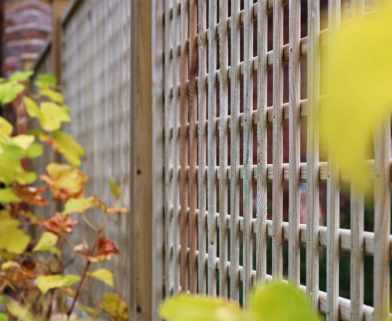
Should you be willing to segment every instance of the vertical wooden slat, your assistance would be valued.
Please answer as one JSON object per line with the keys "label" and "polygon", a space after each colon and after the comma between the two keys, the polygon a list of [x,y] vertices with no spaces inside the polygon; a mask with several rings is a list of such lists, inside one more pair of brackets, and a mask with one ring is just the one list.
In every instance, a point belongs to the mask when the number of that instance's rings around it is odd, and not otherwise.
{"label": "vertical wooden slat", "polygon": [[376,174],[374,199],[375,203],[374,232],[374,246],[375,250],[374,257],[374,320],[387,320],[389,316],[390,293],[389,238],[391,220],[390,215],[391,204],[390,175],[391,137],[390,136],[391,130],[390,119],[388,119],[379,130],[376,135],[375,144],[375,168]]}
{"label": "vertical wooden slat", "polygon": [[190,160],[189,191],[189,206],[190,210],[189,219],[189,234],[190,246],[189,267],[190,281],[189,285],[191,293],[195,293],[197,289],[197,277],[196,264],[197,256],[196,252],[197,248],[196,210],[197,204],[197,187],[196,176],[197,154],[197,141],[195,133],[197,114],[197,98],[196,87],[197,65],[197,42],[196,38],[197,32],[197,0],[189,0],[189,36],[190,40],[189,49],[189,128],[189,156]]}
{"label": "vertical wooden slat", "polygon": [[[327,321],[339,321],[339,309],[338,305],[339,289],[339,255],[340,251],[339,237],[340,205],[339,179],[333,175],[336,173],[330,173],[327,183],[327,227],[328,231],[327,240],[327,306],[326,317]],[[328,22],[329,34],[335,33],[340,24],[341,8],[340,0],[330,0],[328,3]],[[332,165],[330,165],[330,172],[333,171]]]}
{"label": "vertical wooden slat", "polygon": [[272,275],[277,278],[281,278],[283,273],[283,256],[282,231],[283,209],[283,121],[283,66],[282,62],[283,54],[283,5],[281,0],[277,0],[273,2],[273,66],[273,156],[273,179],[272,210],[273,231],[272,240]]}
{"label": "vertical wooden slat", "polygon": [[[198,224],[198,248],[199,252],[198,263],[198,289],[199,293],[206,294],[206,268],[205,264],[206,246],[205,220],[206,206],[206,179],[204,170],[206,167],[206,129],[205,125],[207,104],[206,97],[206,85],[205,81],[206,69],[206,42],[204,38],[199,38],[198,47],[198,162],[199,166],[198,177],[198,205],[199,209]],[[206,1],[197,1],[198,11],[198,33],[201,34],[207,29],[205,16],[206,16]]]}
{"label": "vertical wooden slat", "polygon": [[306,282],[307,292],[311,299],[314,306],[317,307],[318,303],[319,277],[319,257],[318,240],[319,218],[319,171],[318,167],[319,163],[318,138],[317,130],[313,125],[314,118],[317,117],[317,111],[318,107],[320,74],[319,47],[320,21],[320,5],[319,1],[308,0],[308,42],[307,85],[308,105],[307,156],[308,171],[307,176],[307,231],[306,254]]}
{"label": "vertical wooden slat", "polygon": [[351,321],[361,320],[363,315],[364,293],[364,253],[363,249],[364,239],[364,198],[363,194],[358,192],[352,186],[350,198],[351,202],[350,212],[351,230],[351,260],[350,283],[351,312]]}
{"label": "vertical wooden slat", "polygon": [[[351,204],[350,209],[351,237],[351,254],[350,258],[351,262],[350,279],[351,318],[351,321],[362,320],[363,318],[364,292],[364,253],[363,249],[364,239],[364,195],[360,192],[358,192],[352,185],[350,193],[350,200]],[[353,0],[351,4],[355,14],[363,14],[365,6],[365,0]]]}
{"label": "vertical wooden slat", "polygon": [[257,213],[256,238],[256,268],[257,278],[264,281],[266,277],[267,257],[267,232],[266,228],[267,210],[267,71],[267,48],[268,32],[267,1],[261,1],[258,3],[257,16],[257,53],[258,57],[257,80],[257,160],[258,164],[257,169],[257,200],[256,209]]}
{"label": "vertical wooden slat", "polygon": [[208,176],[207,180],[208,188],[208,272],[208,295],[216,295],[216,270],[215,266],[216,262],[217,242],[216,212],[216,176],[215,172],[216,168],[216,128],[215,124],[216,112],[216,79],[215,74],[217,63],[217,54],[216,50],[217,46],[215,28],[216,23],[217,5],[216,1],[209,1],[208,4],[208,88],[207,95],[208,117],[208,128],[207,132],[208,146]]}
{"label": "vertical wooden slat", "polygon": [[289,280],[298,286],[300,283],[300,237],[299,233],[300,215],[300,145],[301,134],[300,123],[300,87],[301,77],[300,72],[301,66],[300,55],[301,17],[301,2],[294,0],[289,0],[289,42],[290,46],[289,67],[289,158],[290,165],[289,170],[289,221],[290,225],[289,232],[289,264],[288,268],[289,272]]}
{"label": "vertical wooden slat", "polygon": [[173,242],[173,218],[175,209],[173,202],[173,177],[175,169],[173,166],[172,154],[173,142],[173,137],[168,129],[173,125],[172,118],[174,113],[172,109],[172,98],[170,94],[170,89],[173,84],[173,60],[170,56],[170,51],[173,46],[172,38],[173,26],[173,21],[170,17],[169,13],[171,5],[171,0],[165,1],[164,19],[165,23],[164,28],[164,70],[165,74],[164,89],[164,126],[166,130],[164,132],[164,143],[165,147],[164,160],[165,187],[164,191],[165,223],[164,239],[165,245],[165,260],[164,264],[165,278],[165,287],[167,296],[173,291],[174,284],[173,283],[174,278],[173,274],[174,270],[173,263],[173,254],[172,253],[175,249]]}
{"label": "vertical wooden slat", "polygon": [[230,38],[231,46],[230,93],[230,114],[231,118],[230,127],[230,163],[231,167],[230,176],[230,297],[235,300],[239,300],[239,211],[239,150],[239,89],[239,46],[239,0],[231,0],[231,13]]}
{"label": "vertical wooden slat", "polygon": [[244,302],[247,302],[248,293],[250,289],[251,285],[252,259],[253,255],[252,245],[251,224],[253,209],[252,167],[253,157],[252,113],[253,109],[252,90],[253,85],[252,80],[253,68],[251,60],[253,56],[253,23],[251,7],[253,0],[245,0],[244,5],[243,27],[244,35],[244,46],[243,83],[244,92],[243,97],[244,107],[244,114],[242,126],[244,143],[243,148],[243,161],[244,165],[243,180],[243,209],[244,223],[243,232],[244,280]]}
{"label": "vertical wooden slat", "polygon": [[227,24],[223,22],[228,18],[228,4],[226,0],[219,0],[219,20],[220,24],[219,29],[219,68],[220,72],[219,77],[219,157],[219,212],[220,216],[219,221],[219,256],[220,260],[219,273],[219,294],[224,297],[228,297],[228,277],[227,272],[228,250],[228,230],[226,222],[226,217],[228,214],[228,178],[227,174],[228,158],[228,129],[227,125],[228,113],[228,77],[227,73],[228,67],[228,31]]}
{"label": "vertical wooden slat", "polygon": [[179,144],[180,162],[180,183],[179,187],[180,201],[180,242],[181,246],[180,261],[180,283],[182,291],[187,291],[189,286],[189,271],[188,249],[189,243],[188,234],[188,190],[189,186],[187,180],[188,154],[187,133],[186,126],[188,122],[188,90],[187,86],[188,78],[188,71],[189,65],[187,52],[188,48],[184,45],[188,39],[188,25],[187,6],[188,2],[179,1],[180,19],[180,87],[180,107],[179,111],[180,121],[180,140]]}

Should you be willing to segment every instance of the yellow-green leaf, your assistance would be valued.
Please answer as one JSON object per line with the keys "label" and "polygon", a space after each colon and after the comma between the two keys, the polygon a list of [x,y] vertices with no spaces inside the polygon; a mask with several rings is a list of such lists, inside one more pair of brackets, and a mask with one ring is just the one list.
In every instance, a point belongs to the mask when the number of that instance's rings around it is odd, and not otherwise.
{"label": "yellow-green leaf", "polygon": [[110,293],[105,293],[101,301],[101,306],[102,310],[112,317],[113,320],[118,321],[124,321],[128,320],[128,307],[126,303],[117,293],[113,293],[109,292]]}
{"label": "yellow-green leaf", "polygon": [[95,197],[90,197],[86,198],[72,198],[67,201],[64,209],[63,214],[82,213],[95,206],[96,202],[96,201]]}
{"label": "yellow-green leaf", "polygon": [[237,321],[241,320],[241,315],[242,311],[237,303],[229,301],[225,299],[215,298],[203,296],[193,296],[183,294],[167,299],[162,305],[160,309],[160,317],[168,321]]}
{"label": "yellow-green leaf", "polygon": [[43,129],[50,132],[60,129],[62,123],[71,121],[70,120],[67,109],[54,103],[50,102],[43,102],[41,105],[41,112],[39,118],[40,123]]}
{"label": "yellow-green leaf", "polygon": [[30,79],[33,74],[33,71],[29,70],[25,70],[23,71],[19,71],[15,72],[11,75],[9,79],[15,81],[26,81]]}
{"label": "yellow-green leaf", "polygon": [[36,245],[33,250],[35,252],[47,252],[55,254],[59,254],[59,250],[56,246],[58,239],[57,235],[54,234],[49,232],[44,232]]}
{"label": "yellow-green leaf", "polygon": [[53,148],[57,150],[71,165],[78,166],[80,165],[80,160],[84,155],[84,149],[76,142],[72,136],[67,133],[60,131],[52,132]]}
{"label": "yellow-green leaf", "polygon": [[57,86],[57,80],[55,76],[51,74],[39,74],[35,82],[35,85],[40,88],[55,87]]}
{"label": "yellow-green leaf", "polygon": [[256,287],[250,297],[248,308],[245,312],[248,320],[279,321],[321,321],[317,313],[304,293],[293,285],[282,281],[274,281],[270,283]]}
{"label": "yellow-green leaf", "polygon": [[11,253],[20,254],[24,252],[26,248],[30,241],[30,237],[23,231],[19,227],[19,221],[15,219],[11,218],[9,214],[5,212],[0,212],[0,249],[4,250]]}
{"label": "yellow-green leaf", "polygon": [[13,131],[13,127],[5,118],[1,117],[0,118],[0,134],[7,136],[9,136],[11,135]]}
{"label": "yellow-green leaf", "polygon": [[29,307],[21,305],[20,303],[14,300],[10,299],[8,299],[6,305],[7,310],[11,316],[12,315],[16,320],[21,321],[36,321],[36,319],[29,309]]}
{"label": "yellow-green leaf", "polygon": [[31,135],[17,135],[19,136],[12,137],[11,140],[14,143],[19,147],[24,150],[27,150],[33,143],[35,139],[35,137]]}
{"label": "yellow-green leaf", "polygon": [[122,190],[120,185],[113,179],[109,179],[109,186],[111,193],[116,200],[120,199],[122,195]]}
{"label": "yellow-green leaf", "polygon": [[80,277],[77,275],[71,275],[73,274],[65,275],[57,274],[55,275],[39,276],[36,280],[36,284],[37,286],[43,294],[46,294],[49,290],[57,288],[64,288],[69,287],[80,281]]}
{"label": "yellow-green leaf", "polygon": [[89,273],[89,276],[94,278],[102,282],[111,287],[113,287],[114,283],[113,279],[113,275],[111,271],[107,269],[101,268]]}
{"label": "yellow-green leaf", "polygon": [[18,95],[23,91],[25,87],[21,84],[19,82],[13,81],[5,81],[7,82],[0,83],[0,104],[3,105],[10,103],[15,100]]}
{"label": "yellow-green leaf", "polygon": [[332,163],[338,169],[345,180],[352,183],[358,191],[370,191],[373,175],[366,160],[371,157],[372,142],[376,131],[386,121],[390,122],[390,115],[392,108],[392,94],[390,81],[392,70],[391,58],[392,54],[392,47],[383,45],[392,43],[392,4],[387,1],[379,1],[384,4],[376,6],[372,14],[354,17],[343,23],[341,29],[330,36],[328,46],[327,59],[324,63],[323,69],[325,70],[323,82],[327,84],[327,98],[320,108],[320,136],[322,145]]}
{"label": "yellow-green leaf", "polygon": [[63,104],[64,102],[64,98],[62,94],[52,89],[46,88],[44,88],[40,90],[40,94],[43,96],[50,98],[53,102],[60,104]]}
{"label": "yellow-green leaf", "polygon": [[12,188],[4,188],[0,189],[0,203],[6,204],[9,203],[17,203],[21,201],[20,199],[15,193]]}
{"label": "yellow-green leaf", "polygon": [[32,99],[26,96],[23,97],[23,102],[26,109],[27,113],[30,117],[39,118],[41,114],[41,111],[37,103]]}

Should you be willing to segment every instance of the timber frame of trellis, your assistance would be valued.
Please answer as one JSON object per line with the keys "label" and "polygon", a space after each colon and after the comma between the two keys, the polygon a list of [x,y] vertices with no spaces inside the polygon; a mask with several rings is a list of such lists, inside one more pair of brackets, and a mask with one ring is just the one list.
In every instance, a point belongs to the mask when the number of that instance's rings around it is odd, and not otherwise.
{"label": "timber frame of trellis", "polygon": [[[389,315],[390,250],[390,123],[386,124],[375,139],[374,168],[377,179],[375,186],[374,207],[369,215],[374,215],[374,229],[364,225],[365,197],[352,189],[347,194],[330,174],[329,165],[319,153],[317,133],[306,123],[316,112],[310,108],[320,99],[320,39],[328,36],[328,31],[339,27],[341,16],[366,10],[366,0],[337,0],[321,1],[328,6],[328,16],[323,19],[320,0],[130,0],[131,6],[130,89],[130,181],[129,260],[131,320],[158,320],[157,309],[162,299],[181,291],[224,296],[246,303],[250,287],[256,282],[285,277],[306,290],[313,302],[330,321],[345,320],[379,320]],[[349,298],[339,294],[339,262],[343,253],[348,253],[351,262]],[[364,256],[373,257],[374,288],[364,288]],[[350,226],[341,227],[340,201],[343,197],[349,200]],[[326,252],[326,291],[320,291],[319,263],[322,250]],[[372,291],[374,306],[364,305],[365,291]],[[301,262],[306,264],[306,280],[301,279]],[[77,11],[77,4],[88,0],[73,0],[71,8]],[[306,203],[306,225],[300,219]]]}

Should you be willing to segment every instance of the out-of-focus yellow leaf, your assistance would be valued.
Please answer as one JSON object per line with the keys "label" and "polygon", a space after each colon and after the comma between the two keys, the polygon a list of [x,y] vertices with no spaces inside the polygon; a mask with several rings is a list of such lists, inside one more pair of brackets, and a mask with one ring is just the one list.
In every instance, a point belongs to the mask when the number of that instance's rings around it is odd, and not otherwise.
{"label": "out-of-focus yellow leaf", "polygon": [[36,284],[37,286],[43,294],[45,294],[50,290],[56,288],[62,288],[69,287],[80,281],[80,277],[77,275],[71,275],[73,274],[66,275],[62,275],[59,274],[55,275],[39,276],[36,280]]}
{"label": "out-of-focus yellow leaf", "polygon": [[341,30],[331,35],[327,50],[327,59],[323,66],[325,71],[324,76],[324,81],[327,85],[327,98],[320,107],[320,133],[321,145],[327,153],[328,157],[334,165],[341,172],[343,179],[349,181],[360,191],[370,191],[372,176],[370,167],[365,160],[371,156],[371,149],[375,131],[385,122],[389,120],[392,104],[391,78],[392,70],[392,47],[384,44],[392,44],[392,5],[387,1],[382,1],[382,6],[378,6],[372,14],[351,18],[342,24]]}
{"label": "out-of-focus yellow leaf", "polygon": [[51,74],[39,74],[35,82],[35,85],[40,88],[53,88],[57,86],[57,80],[55,76]]}
{"label": "out-of-focus yellow leaf", "polygon": [[67,201],[64,209],[63,214],[82,213],[95,206],[96,205],[96,201],[95,197],[90,197],[86,198],[72,198]]}
{"label": "out-of-focus yellow leaf", "polygon": [[238,304],[224,299],[201,296],[191,296],[182,294],[169,299],[164,302],[160,308],[160,317],[169,321],[237,321],[241,320],[242,312]]}
{"label": "out-of-focus yellow leaf", "polygon": [[248,308],[245,312],[245,320],[281,321],[321,321],[317,313],[304,293],[293,285],[282,281],[274,281],[270,283],[256,287],[252,293],[249,302]]}
{"label": "out-of-focus yellow leaf", "polygon": [[64,103],[64,99],[63,95],[55,90],[48,88],[44,88],[40,90],[40,94],[43,96],[50,98],[53,102],[60,104],[62,104]]}
{"label": "out-of-focus yellow leaf", "polygon": [[14,300],[10,299],[8,299],[6,305],[7,310],[11,316],[12,315],[16,320],[21,321],[37,321],[33,314],[31,313],[30,309],[26,306],[21,305],[21,304]]}
{"label": "out-of-focus yellow leaf", "polygon": [[126,303],[117,293],[113,293],[109,292],[110,293],[105,293],[101,301],[101,306],[102,310],[108,314],[114,321],[124,321],[128,320],[128,307]]}
{"label": "out-of-focus yellow leaf", "polygon": [[64,157],[71,165],[78,166],[80,165],[80,160],[84,155],[84,150],[74,139],[70,134],[61,131],[57,131],[52,133],[52,144],[54,149],[64,156]]}
{"label": "out-of-focus yellow leaf", "polygon": [[11,218],[9,214],[3,211],[0,214],[0,249],[4,250],[11,253],[19,254],[23,253],[30,241],[30,237],[24,232],[19,228],[19,221],[15,219]]}
{"label": "out-of-focus yellow leaf", "polygon": [[14,143],[19,147],[24,150],[27,150],[33,143],[35,139],[35,137],[31,135],[17,135],[19,136],[12,137],[11,140]]}
{"label": "out-of-focus yellow leaf", "polygon": [[4,105],[10,103],[16,99],[16,98],[25,88],[23,85],[16,81],[6,81],[2,83],[0,83],[0,105]]}
{"label": "out-of-focus yellow leaf", "polygon": [[102,282],[111,287],[113,287],[114,283],[113,279],[113,275],[111,271],[107,269],[101,268],[89,273],[89,276],[94,278]]}
{"label": "out-of-focus yellow leaf", "polygon": [[37,118],[40,116],[41,112],[41,111],[37,103],[32,99],[30,97],[24,96],[23,98],[23,102],[26,109],[27,113],[30,117]]}
{"label": "out-of-focus yellow leaf", "polygon": [[109,179],[109,185],[111,193],[116,200],[120,199],[122,195],[122,190],[120,185],[113,179]]}
{"label": "out-of-focus yellow leaf", "polygon": [[29,80],[33,74],[33,71],[31,70],[25,70],[21,71],[18,71],[13,73],[9,78],[10,80],[17,81],[21,81],[23,82]]}
{"label": "out-of-focus yellow leaf", "polygon": [[59,254],[59,250],[56,246],[58,239],[57,235],[54,234],[49,232],[44,232],[36,245],[33,250],[35,252],[47,252],[55,254]]}
{"label": "out-of-focus yellow leaf", "polygon": [[0,118],[0,134],[7,136],[9,136],[11,135],[13,130],[13,127],[5,118],[1,117]]}

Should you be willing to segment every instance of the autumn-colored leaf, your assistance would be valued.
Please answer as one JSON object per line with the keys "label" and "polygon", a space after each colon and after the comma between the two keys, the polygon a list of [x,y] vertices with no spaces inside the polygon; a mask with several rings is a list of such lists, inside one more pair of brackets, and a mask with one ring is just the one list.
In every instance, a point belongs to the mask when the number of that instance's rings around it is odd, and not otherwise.
{"label": "autumn-colored leaf", "polygon": [[46,189],[45,187],[23,186],[18,185],[13,187],[13,191],[17,196],[19,198],[25,202],[30,205],[39,206],[46,206],[48,203],[46,199],[45,199],[43,195]]}
{"label": "autumn-colored leaf", "polygon": [[7,136],[9,136],[11,135],[13,131],[13,127],[10,122],[8,122],[5,118],[1,117],[0,118],[0,134]]}
{"label": "autumn-colored leaf", "polygon": [[85,186],[87,182],[87,176],[81,171],[77,168],[72,167],[68,165],[62,164],[52,163],[47,166],[47,176],[41,176],[41,179],[48,184],[51,189],[54,198],[64,201],[66,201],[71,198],[78,198],[83,194]]}
{"label": "autumn-colored leaf", "polygon": [[60,129],[62,123],[71,121],[70,120],[67,109],[54,103],[50,102],[43,102],[41,105],[41,112],[38,119],[43,129],[50,132]]}
{"label": "autumn-colored leaf", "polygon": [[64,215],[60,213],[56,213],[55,215],[48,219],[44,220],[40,222],[40,225],[48,231],[57,235],[58,236],[64,236],[72,232],[75,225],[79,224],[78,223],[77,221],[73,219],[69,216]]}
{"label": "autumn-colored leaf", "polygon": [[0,203],[4,204],[11,203],[17,203],[21,201],[21,200],[12,188],[3,188],[1,189],[0,190]]}
{"label": "autumn-colored leaf", "polygon": [[74,139],[70,134],[60,131],[54,131],[51,135],[41,137],[44,141],[50,145],[66,159],[68,163],[74,166],[80,166],[81,159],[85,154],[84,150]]}
{"label": "autumn-colored leaf", "polygon": [[15,100],[19,94],[21,94],[25,88],[23,85],[16,81],[7,81],[0,83],[0,105],[5,105]]}
{"label": "autumn-colored leaf", "polygon": [[100,305],[103,311],[107,313],[114,321],[124,321],[128,320],[128,307],[125,301],[121,298],[119,294],[109,292],[111,293],[105,293],[101,301]]}
{"label": "autumn-colored leaf", "polygon": [[6,305],[7,310],[9,314],[13,316],[16,320],[21,321],[38,321],[34,316],[30,310],[30,308],[21,304],[15,300],[11,299],[8,299]]}
{"label": "autumn-colored leaf", "polygon": [[67,275],[55,274],[57,275],[53,275],[39,276],[36,280],[36,284],[37,286],[43,294],[46,294],[50,289],[69,287],[80,281],[80,277],[77,275],[73,275],[71,274]]}
{"label": "autumn-colored leaf", "polygon": [[107,269],[101,268],[99,269],[98,269],[89,273],[88,275],[102,282],[111,287],[113,287],[114,283],[113,279],[113,275],[111,271]]}
{"label": "autumn-colored leaf", "polygon": [[102,236],[97,239],[94,247],[89,249],[86,245],[82,244],[76,247],[75,247],[74,251],[85,257],[85,258],[91,262],[99,262],[107,260],[110,260],[113,255],[119,255],[120,253],[117,247],[114,242],[107,238]]}

